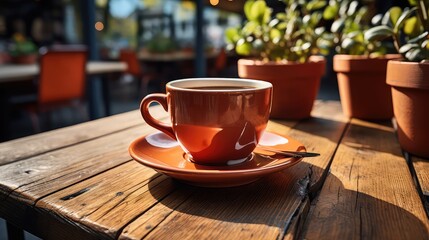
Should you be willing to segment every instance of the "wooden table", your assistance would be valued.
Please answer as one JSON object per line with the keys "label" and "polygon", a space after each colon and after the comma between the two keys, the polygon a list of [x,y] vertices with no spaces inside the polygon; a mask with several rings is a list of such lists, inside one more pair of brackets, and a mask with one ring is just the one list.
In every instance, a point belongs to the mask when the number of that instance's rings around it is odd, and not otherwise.
{"label": "wooden table", "polygon": [[[3,65],[0,65],[0,84],[4,84],[17,83],[31,80],[35,78],[39,75],[40,71],[38,64],[7,64]],[[127,64],[123,62],[117,61],[88,61],[86,65],[86,71],[88,75],[96,75],[123,72],[127,69]],[[106,81],[101,81],[101,83],[104,113],[108,116],[111,115],[110,102],[109,95],[110,95]],[[90,115],[91,119],[96,118],[95,108],[99,107],[98,106],[97,102],[101,102],[97,97],[98,94],[92,86],[90,93],[89,99],[90,105]]]}
{"label": "wooden table", "polygon": [[[38,76],[40,70],[38,64],[7,64],[3,65],[0,65],[0,83],[22,81],[27,80]],[[111,73],[114,72],[124,72],[127,68],[127,64],[123,62],[98,61],[97,61],[88,61],[86,68],[87,73],[90,74]]]}
{"label": "wooden table", "polygon": [[[130,142],[138,137],[156,131],[144,123],[138,111],[121,114],[0,144],[0,216],[12,224],[47,239],[269,239],[429,239],[428,207],[429,187],[429,160],[408,156],[404,158],[397,140],[391,122],[371,122],[355,119],[344,119],[339,102],[333,101],[317,101],[310,120],[288,121],[271,120],[267,129],[279,131],[303,143],[309,151],[320,152],[320,157],[306,159],[292,167],[241,187],[214,189],[194,187],[176,181],[132,160],[127,151]],[[168,115],[159,107],[153,107],[153,114],[165,120]]]}
{"label": "wooden table", "polygon": [[[138,56],[139,60],[147,62],[172,62],[181,61],[194,60],[195,58],[195,52],[193,51],[182,51],[184,50],[170,52],[166,53],[152,53],[148,51],[143,49],[138,52]],[[213,51],[208,51],[205,53],[205,57],[208,58],[215,58],[218,54],[218,50],[211,50]]]}

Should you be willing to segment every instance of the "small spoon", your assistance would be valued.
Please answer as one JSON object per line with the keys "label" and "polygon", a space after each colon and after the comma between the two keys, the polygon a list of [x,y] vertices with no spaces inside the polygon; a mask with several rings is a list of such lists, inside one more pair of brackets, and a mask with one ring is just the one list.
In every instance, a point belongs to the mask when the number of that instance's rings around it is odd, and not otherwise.
{"label": "small spoon", "polygon": [[312,157],[320,156],[320,154],[319,153],[311,152],[305,152],[293,151],[279,150],[277,149],[260,146],[256,146],[258,147],[255,149],[260,149],[266,151],[275,153],[291,157],[295,158]]}

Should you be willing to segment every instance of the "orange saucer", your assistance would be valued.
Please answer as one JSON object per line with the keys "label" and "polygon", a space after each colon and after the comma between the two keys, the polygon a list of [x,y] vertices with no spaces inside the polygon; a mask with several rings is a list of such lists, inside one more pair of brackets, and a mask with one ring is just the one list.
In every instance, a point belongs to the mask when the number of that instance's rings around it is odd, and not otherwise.
{"label": "orange saucer", "polygon": [[[233,160],[229,166],[212,166],[200,165],[189,161],[186,155],[175,140],[160,132],[156,132],[139,138],[133,141],[129,147],[129,152],[133,159],[144,165],[154,169],[171,177],[192,185],[207,187],[228,187],[244,185],[253,182],[266,175],[277,172],[294,165],[303,159],[286,157],[256,149],[250,157],[238,163]],[[280,150],[299,151],[305,151],[305,147],[297,141],[285,136],[270,132],[265,132],[260,141],[259,145],[266,146]]]}

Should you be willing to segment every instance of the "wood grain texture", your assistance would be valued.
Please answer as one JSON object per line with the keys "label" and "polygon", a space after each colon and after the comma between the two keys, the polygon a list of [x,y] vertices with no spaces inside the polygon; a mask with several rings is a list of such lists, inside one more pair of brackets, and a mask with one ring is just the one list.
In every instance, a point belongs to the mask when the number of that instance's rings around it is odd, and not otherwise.
{"label": "wood grain texture", "polygon": [[143,123],[140,126],[129,128],[123,131],[86,141],[67,147],[45,153],[20,161],[0,166],[0,192],[3,196],[12,197],[29,203],[30,204],[37,199],[68,186],[131,160],[128,151],[128,147],[132,140],[140,136],[155,131]]}
{"label": "wood grain texture", "polygon": [[[130,128],[141,125],[145,125],[145,123],[141,116],[139,110],[126,113],[120,114],[72,126],[59,129],[30,136],[2,143],[0,143],[0,165],[2,165],[45,153],[87,141]],[[153,110],[154,114],[160,116],[165,116],[166,114],[161,107],[154,107]]]}
{"label": "wood grain texture", "polygon": [[[294,239],[301,235],[307,239],[428,239],[428,220],[411,177],[406,161],[402,156],[392,128],[389,124],[372,123],[344,118],[339,102],[317,101],[310,119],[299,121],[271,120],[267,129],[276,130],[303,143],[309,151],[321,152],[321,157],[309,158],[288,169],[265,177],[254,183],[240,187],[219,189],[198,188],[183,184],[132,161],[127,152],[128,144],[138,136],[155,131],[145,124],[138,113],[136,117],[142,123],[103,134],[34,154],[17,161],[0,166],[0,214],[16,225],[25,227],[46,239],[142,239]],[[167,115],[161,108],[156,115],[163,117]],[[115,124],[120,124],[122,118],[118,118]],[[322,187],[319,197],[314,198]],[[30,139],[27,144],[34,144]]]}
{"label": "wood grain texture", "polygon": [[413,156],[411,157],[413,166],[418,180],[423,194],[428,198],[429,198],[429,159],[425,159]]}
{"label": "wood grain texture", "polygon": [[402,155],[393,130],[390,124],[372,123],[353,119],[342,140],[331,166],[329,173],[314,207],[310,212],[304,235],[305,239],[429,239],[428,224],[428,219],[425,213],[422,203],[416,190],[406,162]]}
{"label": "wood grain texture", "polygon": [[[293,121],[271,120],[267,128],[268,131],[273,129],[286,135],[292,136],[302,142],[306,141],[305,145],[309,147],[309,150],[321,153],[321,157],[313,158],[284,171],[267,177],[255,183],[243,187],[228,189],[208,189],[196,188],[190,197],[178,205],[180,201],[170,207],[165,201],[172,201],[169,196],[154,207],[162,209],[154,216],[145,214],[129,224],[120,235],[120,239],[139,239],[143,238],[154,239],[170,238],[175,239],[196,239],[200,238],[219,239],[225,238],[230,239],[269,239],[288,238],[298,233],[302,221],[296,224],[296,219],[304,219],[308,202],[306,196],[310,183],[319,182],[335,151],[338,142],[346,125],[346,121],[338,111],[341,107],[338,102],[318,102],[315,106],[313,113],[313,118],[301,122]],[[327,112],[326,117],[322,112]],[[176,194],[181,195],[179,190]]]}
{"label": "wood grain texture", "polygon": [[308,188],[311,199],[315,193],[320,190],[321,186],[324,181],[328,169],[342,136],[349,121],[342,113],[341,106],[338,101],[319,101],[318,105],[312,110],[312,118],[301,122],[292,129],[288,134],[288,135],[304,144],[309,152],[317,152],[321,154],[321,156],[316,158],[310,158],[304,159],[304,162],[309,163],[311,167],[311,174]]}
{"label": "wood grain texture", "polygon": [[310,209],[311,203],[309,197],[306,197],[303,201],[299,209],[296,213],[288,227],[286,234],[285,234],[283,239],[285,240],[289,240],[298,239],[300,235],[304,225]]}
{"label": "wood grain texture", "polygon": [[[285,171],[271,175],[255,183],[237,188],[212,189],[194,188],[193,194],[181,204],[151,231],[144,235],[135,235],[131,238],[164,239],[274,239],[281,238],[293,214],[301,203],[303,197],[300,193],[301,186],[297,183],[302,175],[303,168],[299,169],[299,164]],[[139,218],[131,224],[138,224],[144,218]],[[168,206],[164,200],[159,203]]]}
{"label": "wood grain texture", "polygon": [[37,202],[36,207],[40,208],[53,213],[58,217],[83,224],[95,234],[103,238],[115,238],[118,231],[129,222],[138,216],[144,213],[158,202],[157,198],[163,198],[174,190],[174,185],[173,181],[164,175],[159,174],[149,168],[142,166],[134,161],[126,163],[111,170],[102,173],[42,199]]}

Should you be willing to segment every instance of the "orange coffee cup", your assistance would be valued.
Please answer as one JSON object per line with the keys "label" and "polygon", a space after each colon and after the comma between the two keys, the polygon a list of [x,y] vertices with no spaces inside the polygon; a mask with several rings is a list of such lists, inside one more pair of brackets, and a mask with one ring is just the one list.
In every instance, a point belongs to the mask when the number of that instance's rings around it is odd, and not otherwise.
{"label": "orange coffee cup", "polygon": [[[266,127],[270,115],[272,96],[272,83],[258,80],[227,78],[192,78],[172,81],[166,84],[166,94],[155,93],[147,95],[141,102],[140,111],[145,121],[151,126],[163,132],[178,142],[191,161],[199,164],[214,165],[223,165],[243,161],[249,158],[257,145],[262,134]],[[162,122],[152,117],[149,111],[149,105],[153,102],[158,102],[170,113],[171,125]]]}

